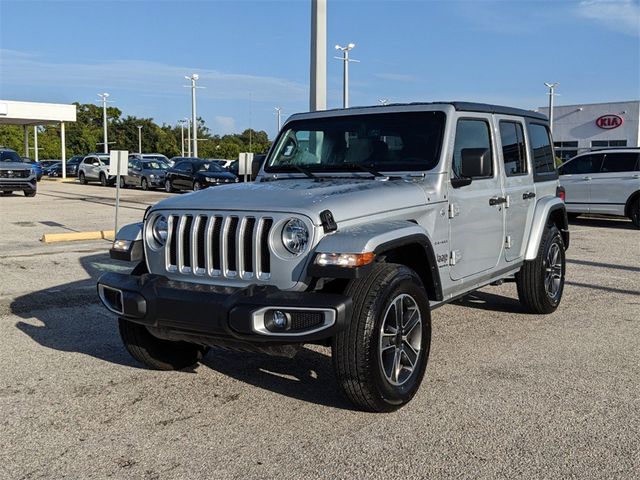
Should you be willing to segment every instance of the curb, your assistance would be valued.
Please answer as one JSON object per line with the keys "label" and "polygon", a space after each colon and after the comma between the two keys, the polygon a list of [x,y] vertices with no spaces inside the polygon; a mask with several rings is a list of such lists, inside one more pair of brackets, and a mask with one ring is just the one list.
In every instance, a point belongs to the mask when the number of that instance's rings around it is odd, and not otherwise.
{"label": "curb", "polygon": [[42,176],[41,181],[45,180],[47,181],[63,183],[71,183],[76,182],[78,181],[76,177],[69,177],[65,178],[57,177],[46,177]]}
{"label": "curb", "polygon": [[72,241],[95,240],[114,240],[114,230],[102,230],[100,231],[76,232],[61,233],[43,234],[40,240],[41,242],[46,243],[65,242]]}

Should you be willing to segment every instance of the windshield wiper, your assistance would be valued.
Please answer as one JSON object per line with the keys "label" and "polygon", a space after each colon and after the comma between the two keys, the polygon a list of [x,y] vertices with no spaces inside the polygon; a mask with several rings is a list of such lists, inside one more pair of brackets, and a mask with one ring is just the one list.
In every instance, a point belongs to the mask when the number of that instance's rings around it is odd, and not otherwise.
{"label": "windshield wiper", "polygon": [[381,177],[388,178],[388,176],[372,168],[362,164],[356,163],[347,163],[340,166],[343,167],[347,169],[354,169],[352,168],[358,169],[362,171],[367,172],[371,174],[375,177]]}
{"label": "windshield wiper", "polygon": [[[304,167],[298,165],[292,164],[287,164],[283,165],[278,165],[277,167],[279,171],[275,172],[268,172],[273,174],[280,173],[288,173],[284,170],[279,169],[288,169],[290,168],[297,171],[314,180],[315,181],[319,181],[321,178],[314,174],[308,169]],[[276,178],[272,177],[268,179],[271,180],[292,179],[289,177],[280,177]]]}

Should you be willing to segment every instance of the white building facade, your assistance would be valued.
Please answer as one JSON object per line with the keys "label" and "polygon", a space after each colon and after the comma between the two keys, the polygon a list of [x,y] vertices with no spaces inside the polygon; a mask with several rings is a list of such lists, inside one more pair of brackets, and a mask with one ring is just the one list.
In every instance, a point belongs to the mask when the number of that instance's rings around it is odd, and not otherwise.
{"label": "white building facade", "polygon": [[[620,102],[602,103],[554,106],[553,135],[556,154],[564,161],[580,153],[594,149],[632,147],[640,147],[640,101],[626,101]],[[548,116],[549,107],[541,107],[537,111]]]}

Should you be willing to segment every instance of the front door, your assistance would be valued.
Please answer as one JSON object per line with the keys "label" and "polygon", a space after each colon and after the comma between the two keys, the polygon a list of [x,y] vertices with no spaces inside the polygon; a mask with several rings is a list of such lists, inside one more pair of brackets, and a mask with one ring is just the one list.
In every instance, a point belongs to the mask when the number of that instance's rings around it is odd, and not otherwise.
{"label": "front door", "polygon": [[565,202],[570,212],[583,213],[589,213],[591,200],[591,185],[594,173],[599,173],[603,159],[603,153],[595,153],[577,157],[561,166],[560,171],[560,180],[561,184],[565,189]]}
{"label": "front door", "polygon": [[528,166],[532,163],[527,161],[527,152],[524,123],[516,119],[501,116],[496,118],[499,123],[501,159],[502,161],[504,190],[507,202],[505,204],[505,259],[510,262],[521,258],[524,253],[525,239],[528,235],[536,203],[532,169]]}
{"label": "front door", "polygon": [[504,212],[503,195],[499,173],[496,163],[496,148],[491,136],[490,117],[478,115],[469,114],[457,121],[455,142],[450,178],[462,178],[461,162],[463,149],[489,149],[492,161],[491,174],[485,177],[473,177],[470,184],[455,188],[449,183],[450,253],[450,277],[455,281],[494,268],[499,261],[502,251],[504,231]]}

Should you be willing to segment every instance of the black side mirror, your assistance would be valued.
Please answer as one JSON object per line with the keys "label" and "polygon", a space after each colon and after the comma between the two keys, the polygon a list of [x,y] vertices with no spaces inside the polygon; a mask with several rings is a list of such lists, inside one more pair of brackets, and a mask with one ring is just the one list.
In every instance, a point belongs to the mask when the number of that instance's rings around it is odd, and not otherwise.
{"label": "black side mirror", "polygon": [[491,177],[492,169],[490,150],[482,148],[467,148],[461,150],[461,176],[470,178],[479,177]]}

